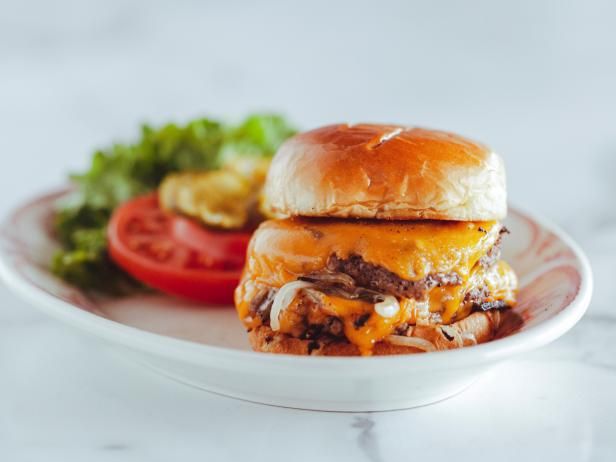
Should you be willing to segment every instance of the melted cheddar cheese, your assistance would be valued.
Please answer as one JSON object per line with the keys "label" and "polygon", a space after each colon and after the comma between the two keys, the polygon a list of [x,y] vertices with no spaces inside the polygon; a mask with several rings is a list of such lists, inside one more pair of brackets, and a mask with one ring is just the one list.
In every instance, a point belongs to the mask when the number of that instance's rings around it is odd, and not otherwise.
{"label": "melted cheddar cheese", "polygon": [[[382,317],[375,312],[371,303],[359,300],[351,300],[319,293],[321,316],[335,316],[341,320],[345,337],[359,348],[362,355],[369,355],[374,344],[393,332],[396,327],[402,323],[409,317],[409,313],[401,309],[394,317]],[[289,308],[281,313],[280,324],[280,332],[297,336],[296,328],[298,324],[297,313],[294,306],[295,300]],[[324,318],[315,317],[313,313],[308,313],[308,324],[320,324],[324,322]],[[360,323],[356,322],[363,315],[368,316]]]}
{"label": "melted cheddar cheese", "polygon": [[[404,279],[418,281],[431,274],[456,272],[462,279],[462,285],[435,287],[428,292],[426,300],[399,299],[400,309],[395,316],[388,318],[378,315],[369,303],[321,294],[320,313],[311,313],[313,323],[319,323],[319,316],[336,316],[343,324],[345,337],[359,348],[362,354],[369,354],[373,345],[392,333],[402,324],[450,323],[469,315],[472,306],[464,301],[466,294],[472,289],[487,286],[492,298],[513,304],[517,281],[511,268],[501,260],[491,268],[485,269],[477,262],[497,241],[501,225],[496,222],[469,222],[419,221],[407,222],[331,220],[321,219],[292,218],[264,222],[254,234],[248,249],[247,260],[242,280],[236,290],[235,299],[239,316],[248,328],[257,326],[261,321],[249,317],[250,302],[262,287],[279,288],[303,275],[324,269],[329,257],[334,254],[343,260],[357,254],[367,262],[384,267]],[[297,311],[291,308],[280,312],[280,331],[295,336],[299,335]],[[355,322],[359,314],[369,314],[368,320],[359,327]]]}
{"label": "melted cheddar cheese", "polygon": [[393,221],[362,221],[292,218],[283,220],[272,220],[264,222],[253,236],[248,254],[247,271],[255,275],[261,280],[275,286],[294,280],[297,276],[324,268],[330,255],[335,254],[340,258],[346,258],[353,254],[360,255],[366,261],[386,268],[404,279],[419,280],[431,273],[447,273],[455,271],[463,277],[468,276],[471,269],[496,241],[501,227],[497,222]]}

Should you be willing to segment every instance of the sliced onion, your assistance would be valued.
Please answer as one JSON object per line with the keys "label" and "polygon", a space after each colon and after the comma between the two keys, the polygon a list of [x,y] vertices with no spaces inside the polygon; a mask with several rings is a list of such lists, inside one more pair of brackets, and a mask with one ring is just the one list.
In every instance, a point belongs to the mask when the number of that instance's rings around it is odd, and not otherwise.
{"label": "sliced onion", "polygon": [[[461,337],[463,341],[463,345],[465,346],[470,345],[477,345],[477,341],[475,336],[474,334],[469,332],[461,333]],[[468,341],[469,343],[466,342]]]}
{"label": "sliced onion", "polygon": [[353,278],[345,273],[325,271],[321,271],[319,272],[315,272],[301,277],[300,279],[311,282],[322,282],[326,284],[339,285],[348,290],[352,290],[356,289],[355,282]]}
{"label": "sliced onion", "polygon": [[436,348],[433,343],[425,339],[417,337],[409,337],[397,335],[390,335],[385,338],[385,340],[392,344],[396,345],[401,346],[413,347],[427,352],[436,351]]}
{"label": "sliced onion", "polygon": [[289,306],[295,297],[298,291],[304,288],[311,287],[314,285],[308,282],[298,280],[287,283],[278,290],[273,301],[270,313],[270,326],[272,330],[277,331],[280,329],[280,323],[279,319],[281,312]]}
{"label": "sliced onion", "polygon": [[381,317],[388,318],[394,317],[400,310],[400,306],[398,300],[394,297],[390,295],[383,296],[383,300],[375,304],[374,307],[375,312],[381,316]]}
{"label": "sliced onion", "polygon": [[327,294],[353,300],[358,299],[370,302],[374,304],[383,299],[383,295],[379,292],[356,286],[355,281],[352,277],[344,273],[328,271],[321,271],[312,273],[300,277],[299,279],[308,282],[312,282],[317,289]]}

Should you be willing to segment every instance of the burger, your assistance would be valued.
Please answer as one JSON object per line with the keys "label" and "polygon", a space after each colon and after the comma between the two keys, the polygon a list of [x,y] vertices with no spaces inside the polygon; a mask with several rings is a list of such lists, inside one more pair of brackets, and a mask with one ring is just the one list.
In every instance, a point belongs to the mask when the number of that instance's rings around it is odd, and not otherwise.
{"label": "burger", "polygon": [[508,231],[501,223],[507,212],[504,161],[486,146],[454,134],[440,131],[391,125],[359,124],[338,124],[302,133],[286,141],[275,155],[265,182],[263,205],[274,218],[263,222],[252,236],[240,284],[235,291],[235,303],[253,349],[260,352],[332,356],[405,354],[457,348],[489,341],[497,335],[509,308],[514,305],[518,279],[509,265],[500,258],[501,241]]}

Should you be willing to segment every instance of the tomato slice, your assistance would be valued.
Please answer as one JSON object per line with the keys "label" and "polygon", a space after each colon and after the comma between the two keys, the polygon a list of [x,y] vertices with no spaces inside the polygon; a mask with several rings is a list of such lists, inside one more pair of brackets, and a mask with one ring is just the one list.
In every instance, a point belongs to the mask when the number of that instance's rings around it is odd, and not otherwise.
{"label": "tomato slice", "polygon": [[126,202],[115,210],[108,226],[109,253],[113,261],[133,277],[149,286],[169,294],[213,304],[230,304],[233,300],[233,292],[239,280],[245,259],[246,249],[252,233],[245,231],[216,231],[205,228],[198,223],[185,217],[165,212],[159,206],[156,192]]}

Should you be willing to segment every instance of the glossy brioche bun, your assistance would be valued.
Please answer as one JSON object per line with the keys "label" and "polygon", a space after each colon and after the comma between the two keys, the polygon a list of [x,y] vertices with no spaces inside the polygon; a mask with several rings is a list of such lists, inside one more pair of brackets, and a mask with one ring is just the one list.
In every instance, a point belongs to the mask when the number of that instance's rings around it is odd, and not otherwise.
{"label": "glossy brioche bun", "polygon": [[340,124],[327,126],[299,134],[285,142],[274,157],[265,184],[264,207],[276,216],[326,216],[346,218],[408,219],[428,219],[465,221],[498,220],[506,216],[506,197],[505,172],[502,159],[485,146],[456,135],[440,131],[391,125]]}
{"label": "glossy brioche bun", "polygon": [[[495,310],[486,312],[476,312],[457,322],[449,325],[417,326],[413,328],[412,337],[426,340],[434,346],[434,350],[444,350],[457,348],[477,343],[483,343],[503,334],[505,328],[508,332],[519,328],[519,317],[510,310],[503,311]],[[357,346],[345,340],[340,340],[329,342],[295,338],[283,333],[273,331],[269,326],[260,326],[250,330],[249,339],[253,350],[260,352],[301,355],[336,356],[359,356],[360,352]],[[420,353],[426,351],[413,347],[403,346],[384,341],[380,341],[373,346],[372,355],[384,355]]]}

